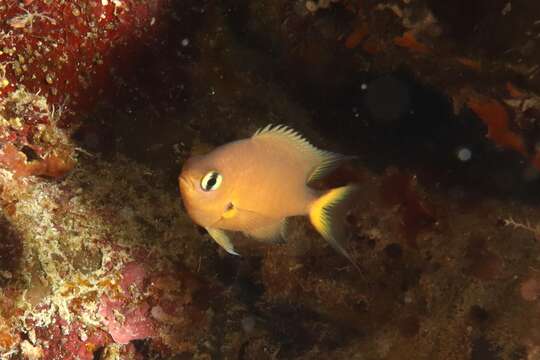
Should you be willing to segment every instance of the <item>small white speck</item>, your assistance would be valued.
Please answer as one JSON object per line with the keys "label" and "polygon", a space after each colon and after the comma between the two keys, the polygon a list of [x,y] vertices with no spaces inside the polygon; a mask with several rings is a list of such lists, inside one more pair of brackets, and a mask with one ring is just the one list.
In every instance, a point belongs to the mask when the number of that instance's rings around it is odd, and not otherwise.
{"label": "small white speck", "polygon": [[472,153],[470,149],[464,147],[457,150],[457,156],[459,160],[464,162],[469,161],[472,157]]}
{"label": "small white speck", "polygon": [[414,299],[412,294],[406,294],[404,298],[404,302],[407,304],[411,304],[412,303]]}
{"label": "small white speck", "polygon": [[28,335],[29,341],[30,341],[32,345],[36,345],[37,339],[35,329],[34,330],[33,328],[28,331]]}
{"label": "small white speck", "polygon": [[184,47],[188,46],[189,44],[189,39],[185,38],[181,41],[181,45]]}
{"label": "small white speck", "polygon": [[361,86],[361,90],[367,90],[368,86],[366,83],[362,83]]}
{"label": "small white speck", "polygon": [[86,342],[88,340],[88,336],[84,330],[80,330],[79,333],[79,337],[81,341]]}
{"label": "small white speck", "polygon": [[150,22],[150,26],[153,26],[154,25],[156,21],[155,17],[152,17]]}
{"label": "small white speck", "polygon": [[61,331],[64,336],[66,336],[70,334],[70,329],[66,326],[61,326]]}

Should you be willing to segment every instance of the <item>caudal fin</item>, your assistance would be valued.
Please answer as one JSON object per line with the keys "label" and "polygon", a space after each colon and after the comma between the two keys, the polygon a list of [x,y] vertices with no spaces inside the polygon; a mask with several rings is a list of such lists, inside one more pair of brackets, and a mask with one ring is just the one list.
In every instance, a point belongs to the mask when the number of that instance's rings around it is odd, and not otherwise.
{"label": "caudal fin", "polygon": [[356,264],[350,255],[343,246],[350,236],[345,221],[347,210],[349,210],[348,201],[356,191],[357,187],[353,185],[349,185],[333,189],[327,192],[312,203],[309,214],[310,221],[316,229],[334,249],[344,256],[360,271],[360,267]]}

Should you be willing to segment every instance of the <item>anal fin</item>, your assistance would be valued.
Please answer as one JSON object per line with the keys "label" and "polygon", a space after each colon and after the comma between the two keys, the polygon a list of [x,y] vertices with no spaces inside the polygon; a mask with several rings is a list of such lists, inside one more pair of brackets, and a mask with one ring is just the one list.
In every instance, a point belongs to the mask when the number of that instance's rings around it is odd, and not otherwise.
{"label": "anal fin", "polygon": [[285,218],[269,225],[259,227],[255,229],[251,229],[250,231],[246,232],[247,235],[261,241],[266,242],[278,244],[282,244],[286,242],[286,231],[287,219]]}

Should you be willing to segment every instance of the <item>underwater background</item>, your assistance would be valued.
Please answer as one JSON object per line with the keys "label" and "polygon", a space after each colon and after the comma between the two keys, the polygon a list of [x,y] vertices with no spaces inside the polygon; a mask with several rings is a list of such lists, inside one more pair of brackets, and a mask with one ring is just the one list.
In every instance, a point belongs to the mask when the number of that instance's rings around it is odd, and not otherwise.
{"label": "underwater background", "polygon": [[[0,0],[0,359],[431,359],[454,360],[540,359],[540,2],[532,0],[264,0],[146,0]],[[349,183],[360,184],[360,195],[347,219],[355,235],[346,248],[363,270],[361,275],[323,240],[304,218],[292,219],[287,244],[264,244],[237,238],[242,257],[229,256],[184,211],[178,188],[178,176],[187,158],[252,134],[269,123],[289,125],[320,148],[358,157],[355,162],[343,166],[317,186],[328,188]]]}

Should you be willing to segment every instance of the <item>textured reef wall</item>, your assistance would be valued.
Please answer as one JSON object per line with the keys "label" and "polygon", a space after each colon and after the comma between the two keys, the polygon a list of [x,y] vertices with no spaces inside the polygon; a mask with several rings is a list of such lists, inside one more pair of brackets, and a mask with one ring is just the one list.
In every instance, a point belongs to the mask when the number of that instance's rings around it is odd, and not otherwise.
{"label": "textured reef wall", "polygon": [[[528,359],[540,358],[540,240],[538,122],[540,111],[540,3],[532,1],[324,0],[265,1],[5,0],[0,7],[0,359]],[[182,208],[175,179],[187,157],[254,132],[268,123],[288,123],[322,148],[360,156],[358,161],[339,170],[319,186],[327,187],[352,181],[360,183],[363,190],[348,219],[356,234],[348,247],[364,271],[361,275],[324,243],[303,218],[291,221],[288,244],[267,246],[237,239],[243,258],[228,256],[191,222]]]}

